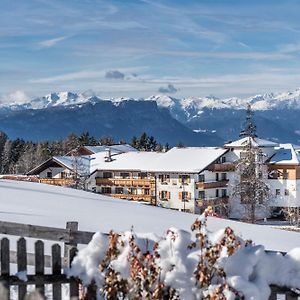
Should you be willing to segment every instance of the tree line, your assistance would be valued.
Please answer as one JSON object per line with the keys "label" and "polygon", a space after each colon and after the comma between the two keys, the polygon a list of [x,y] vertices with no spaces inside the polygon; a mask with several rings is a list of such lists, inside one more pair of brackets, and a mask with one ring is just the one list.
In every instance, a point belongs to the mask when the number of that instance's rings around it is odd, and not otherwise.
{"label": "tree line", "polygon": [[[72,133],[66,138],[58,141],[47,141],[49,140],[38,142],[26,141],[20,138],[13,140],[9,139],[6,133],[0,131],[0,174],[24,174],[51,157],[54,156],[64,155],[72,150],[84,145],[96,146],[97,145],[104,145],[123,144],[127,143],[123,140],[116,142],[110,137],[104,137],[97,139],[89,134],[89,132],[84,132],[79,135]],[[138,137],[134,136],[130,144],[137,149],[141,151],[165,151],[169,150],[169,144],[163,145],[157,142],[155,138],[144,133],[143,133]]]}

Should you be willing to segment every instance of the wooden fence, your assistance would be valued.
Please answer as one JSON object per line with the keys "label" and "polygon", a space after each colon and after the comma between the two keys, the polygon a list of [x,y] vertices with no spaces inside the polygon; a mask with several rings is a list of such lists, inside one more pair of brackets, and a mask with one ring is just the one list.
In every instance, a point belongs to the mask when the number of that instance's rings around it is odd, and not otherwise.
{"label": "wooden fence", "polygon": [[[63,268],[70,267],[73,259],[76,254],[78,244],[88,244],[92,238],[94,232],[82,231],[78,231],[78,222],[67,222],[66,228],[64,229],[0,221],[0,234],[18,236],[22,237],[17,242],[17,251],[10,250],[10,243],[7,237],[2,238],[0,242],[0,262],[1,266],[0,277],[0,281],[8,291],[8,295],[0,295],[1,300],[10,299],[9,291],[11,286],[18,286],[18,299],[23,300],[27,292],[27,285],[35,285],[37,291],[45,298],[45,285],[48,284],[52,285],[52,299],[59,300],[62,298],[62,284],[69,284],[70,299],[80,298],[80,280],[77,278],[68,278],[63,272]],[[275,300],[279,299],[294,300],[300,299],[300,291],[292,290],[288,288],[271,285],[271,295],[269,300]],[[21,276],[10,275],[10,264],[16,264],[17,268],[18,274],[26,274],[28,266],[34,266],[35,270],[35,274],[31,275],[27,275],[27,281],[22,280]],[[64,243],[63,253],[60,245],[56,243],[51,246],[51,255],[45,255],[44,247],[44,243],[41,239]],[[35,243],[35,249],[34,253],[27,253],[26,241],[24,237],[39,239]],[[95,288],[92,286],[87,288],[84,299],[87,300],[96,300]],[[51,274],[45,274],[45,268],[51,269]],[[277,298],[284,295],[284,298]]]}
{"label": "wooden fence", "polygon": [[[59,300],[62,298],[62,284],[69,284],[69,289],[70,299],[79,298],[79,279],[73,277],[69,278],[63,273],[63,268],[70,267],[73,259],[76,254],[78,244],[88,244],[93,236],[94,232],[78,231],[78,222],[68,222],[65,229],[56,228],[0,221],[0,234],[18,236],[22,237],[17,242],[17,251],[11,250],[9,239],[6,237],[2,238],[0,244],[0,260],[1,266],[0,281],[7,290],[7,295],[1,295],[1,300],[10,299],[10,286],[18,286],[18,299],[23,300],[27,292],[27,285],[35,285],[36,289],[44,299],[45,297],[45,284],[52,284],[52,299]],[[64,249],[57,243],[52,245],[51,250],[51,255],[45,255],[44,243],[41,239],[64,243]],[[34,253],[28,253],[25,237],[38,239],[34,245]],[[16,264],[17,268],[18,276],[10,274],[10,268],[11,264]],[[34,275],[27,275],[28,266],[34,266],[35,270]],[[91,292],[85,295],[85,299],[95,299],[95,294]],[[45,274],[45,267],[51,270],[51,274]],[[28,278],[25,282],[23,277]]]}

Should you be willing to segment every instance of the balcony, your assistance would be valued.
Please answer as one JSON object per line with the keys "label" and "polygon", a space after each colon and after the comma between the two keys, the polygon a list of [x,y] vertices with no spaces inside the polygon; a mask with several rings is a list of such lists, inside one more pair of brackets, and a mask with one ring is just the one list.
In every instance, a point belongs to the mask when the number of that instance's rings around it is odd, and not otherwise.
{"label": "balcony", "polygon": [[124,199],[138,201],[145,201],[150,203],[154,202],[154,197],[150,195],[140,194],[105,194],[105,195],[121,199]]}
{"label": "balcony", "polygon": [[222,196],[224,197],[208,198],[196,199],[196,205],[200,208],[201,208],[205,207],[210,206],[227,205],[229,197],[227,196]]}
{"label": "balcony", "polygon": [[131,186],[150,187],[153,183],[154,185],[154,180],[149,179],[125,179],[105,178],[101,178],[97,177],[96,180],[96,185],[101,186],[128,186],[133,187]]}
{"label": "balcony", "polygon": [[232,163],[215,163],[217,164],[212,164],[207,168],[209,171],[216,172],[231,172],[235,171],[236,165]]}
{"label": "balcony", "polygon": [[61,186],[69,186],[74,184],[74,179],[60,178],[41,178],[40,180],[39,178],[39,183],[54,185]]}
{"label": "balcony", "polygon": [[199,189],[209,189],[220,188],[227,187],[229,179],[225,179],[224,180],[208,182],[197,182],[196,184],[196,188]]}

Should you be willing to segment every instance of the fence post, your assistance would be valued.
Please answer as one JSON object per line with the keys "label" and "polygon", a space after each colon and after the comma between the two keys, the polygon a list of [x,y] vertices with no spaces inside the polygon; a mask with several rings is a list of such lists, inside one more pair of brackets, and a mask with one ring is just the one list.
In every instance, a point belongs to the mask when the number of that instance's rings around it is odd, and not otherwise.
{"label": "fence post", "polygon": [[[44,275],[44,268],[45,264],[44,255],[44,244],[41,240],[37,240],[35,244],[35,271],[36,275],[40,275],[40,276]],[[44,299],[45,295],[45,292],[44,285],[39,283],[40,284],[36,284],[36,289]],[[42,278],[41,281],[42,283]]]}
{"label": "fence post", "polygon": [[[69,242],[65,243],[64,254],[64,259],[68,261],[67,262],[68,267],[70,267],[74,257],[76,256],[77,250],[77,243],[75,239],[74,233],[78,231],[78,222],[67,222],[66,227],[66,229],[69,229]],[[79,294],[79,286],[78,282],[75,278],[71,278],[70,287],[70,298],[74,297],[78,298]]]}
{"label": "fence post", "polygon": [[77,247],[77,244],[75,239],[74,232],[77,232],[78,230],[78,222],[67,222],[66,227],[67,230],[69,230],[69,242],[64,244],[64,256],[65,264],[67,264],[70,262],[70,258],[68,257],[70,253],[70,249],[74,248],[72,247]]}
{"label": "fence post", "polygon": [[1,276],[5,278],[2,282],[3,286],[3,288],[6,289],[0,293],[4,294],[1,296],[3,300],[9,300],[10,298],[10,288],[9,284],[10,268],[10,255],[9,250],[10,252],[9,245],[9,241],[7,238],[3,238],[1,241],[1,254],[0,252],[1,258],[0,256],[1,264]]}
{"label": "fence post", "polygon": [[[60,275],[61,273],[61,248],[59,244],[56,244],[52,245],[52,274],[55,275]],[[57,300],[61,300],[61,284],[54,284],[52,285],[53,299]]]}
{"label": "fence post", "polygon": [[[71,277],[70,280],[70,298],[71,300],[74,296],[77,300],[79,296],[79,283],[77,279],[73,277]],[[69,256],[68,254],[69,259],[68,266],[71,267],[71,264],[73,260],[76,255],[77,251],[77,249],[78,248],[74,247],[69,250]]]}
{"label": "fence post", "polygon": [[[17,268],[18,272],[25,272],[27,275],[27,256],[26,245],[26,241],[22,236],[17,242]],[[27,290],[27,286],[26,283],[24,284],[20,284],[18,287],[18,299],[21,300],[25,299],[26,294]]]}

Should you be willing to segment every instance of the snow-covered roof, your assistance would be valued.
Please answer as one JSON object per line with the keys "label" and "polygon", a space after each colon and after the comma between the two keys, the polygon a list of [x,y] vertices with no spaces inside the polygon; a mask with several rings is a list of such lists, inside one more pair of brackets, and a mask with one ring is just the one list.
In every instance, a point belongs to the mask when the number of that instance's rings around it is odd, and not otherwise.
{"label": "snow-covered roof", "polygon": [[117,170],[130,171],[128,170],[155,172],[194,173],[199,173],[229,150],[215,147],[197,147],[177,148],[175,147],[165,153],[132,151],[121,153],[111,153],[111,161],[107,159],[108,155],[107,151],[100,152],[87,156],[56,156],[30,171],[28,174],[38,174],[49,166],[49,163],[54,162],[71,170],[74,170],[74,166],[77,165],[77,173],[80,175],[92,174],[97,170]]}
{"label": "snow-covered roof", "polygon": [[177,172],[198,173],[200,172],[216,160],[225,153],[227,152],[227,149],[215,147],[192,147],[180,148],[174,147],[159,158],[156,162],[152,167],[153,171],[172,172]]}
{"label": "snow-covered roof", "polygon": [[136,170],[154,172],[175,172],[196,173],[200,172],[226,152],[226,149],[213,147],[188,147],[186,148],[173,148],[166,153],[146,152],[130,152],[117,155],[112,157],[113,161],[109,162],[105,161],[106,154],[102,153],[98,153],[91,156],[91,174],[96,170]]}
{"label": "snow-covered roof", "polygon": [[76,169],[78,174],[81,175],[87,175],[89,174],[90,164],[90,157],[88,156],[54,156],[53,159],[67,168],[71,170],[72,170]]}
{"label": "snow-covered roof", "polygon": [[287,143],[289,144],[280,144],[279,147],[276,147],[275,150],[276,151],[274,156],[270,159],[269,163],[272,164],[284,165],[288,164],[299,165],[300,163],[300,146],[295,145],[291,144]]}
{"label": "snow-covered roof", "polygon": [[238,148],[243,147],[247,145],[247,143],[251,142],[252,146],[257,147],[274,147],[278,146],[278,144],[274,142],[262,139],[249,137],[245,137],[238,140],[228,143],[223,146],[226,148]]}
{"label": "snow-covered roof", "polygon": [[117,144],[119,145],[114,145],[108,146],[110,145],[92,146],[84,146],[86,149],[93,153],[105,152],[109,149],[111,150],[111,154],[125,153],[128,152],[138,152],[138,150],[128,144]]}
{"label": "snow-covered roof", "polygon": [[117,155],[113,155],[111,161],[107,161],[107,153],[100,152],[90,156],[90,171],[91,175],[95,170],[131,170],[144,171],[148,171],[161,155],[165,155],[163,153],[151,152],[132,152],[122,153]]}

